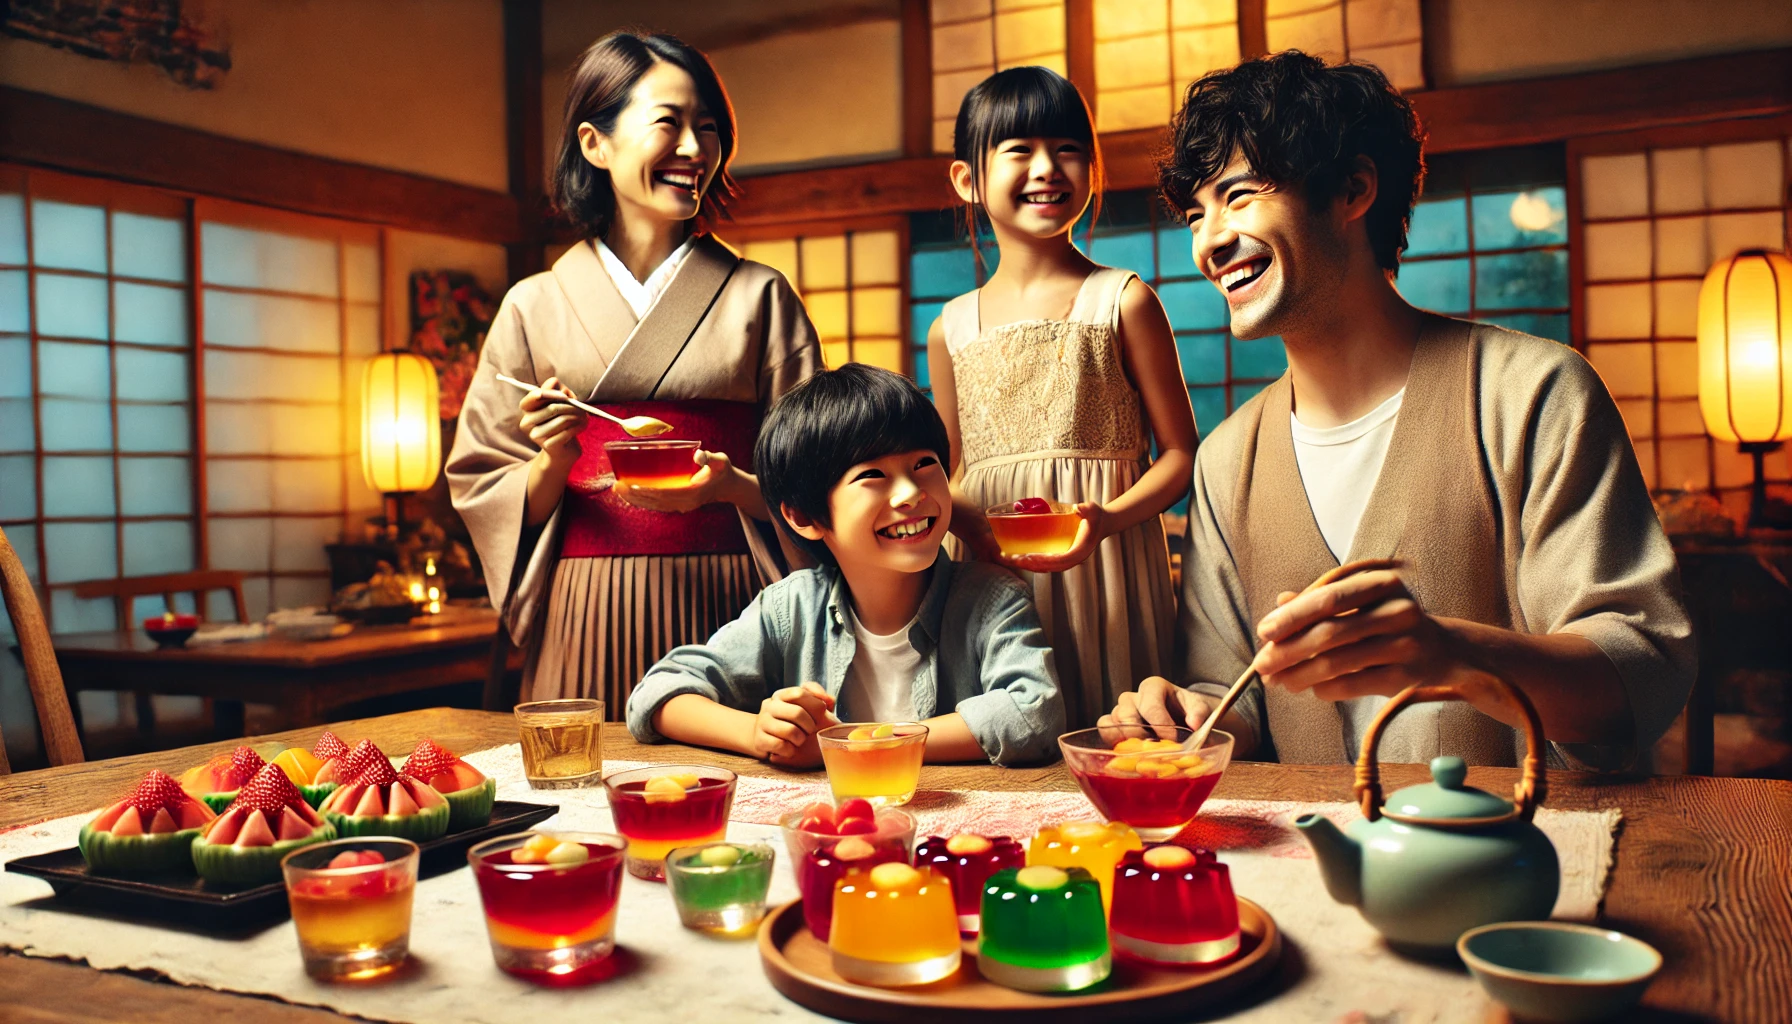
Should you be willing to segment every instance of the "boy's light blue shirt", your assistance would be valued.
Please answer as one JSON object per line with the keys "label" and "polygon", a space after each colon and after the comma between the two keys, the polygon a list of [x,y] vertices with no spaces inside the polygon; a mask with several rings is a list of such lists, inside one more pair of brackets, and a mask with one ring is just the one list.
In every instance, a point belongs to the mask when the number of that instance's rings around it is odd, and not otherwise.
{"label": "boy's light blue shirt", "polygon": [[[917,719],[958,711],[992,762],[1004,765],[1056,758],[1056,739],[1065,728],[1065,713],[1049,646],[1028,589],[1006,570],[981,562],[955,562],[941,552],[908,639],[923,658],[911,697]],[[856,651],[848,586],[836,567],[798,571],[762,591],[737,619],[720,628],[706,644],[678,646],[652,667],[629,696],[626,720],[635,739],[648,743],[664,741],[652,725],[659,707],[674,696],[694,692],[730,708],[757,713],[760,703],[777,689],[813,680],[838,700]],[[835,709],[842,721],[853,721],[854,709],[844,704]]]}

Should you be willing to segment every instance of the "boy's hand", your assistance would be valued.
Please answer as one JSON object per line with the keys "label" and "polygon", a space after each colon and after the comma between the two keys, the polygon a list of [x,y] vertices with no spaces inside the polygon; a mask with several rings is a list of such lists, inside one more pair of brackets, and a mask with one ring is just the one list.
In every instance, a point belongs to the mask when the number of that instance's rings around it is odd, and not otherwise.
{"label": "boy's hand", "polygon": [[832,713],[836,703],[818,683],[806,682],[800,686],[779,689],[763,702],[755,721],[753,739],[753,755],[779,765],[794,767],[812,767],[822,763],[816,733],[821,729],[839,722]]}
{"label": "boy's hand", "polygon": [[619,482],[615,488],[616,495],[633,506],[659,512],[672,513],[688,513],[715,502],[735,502],[741,475],[734,467],[726,453],[698,451],[694,457],[699,466],[687,485],[659,488],[638,488]]}
{"label": "boy's hand", "polygon": [[1097,502],[1084,502],[1076,505],[1076,511],[1082,519],[1071,548],[1060,554],[1032,554],[1012,556],[1003,555],[998,558],[1000,563],[1011,568],[1041,573],[1053,573],[1062,572],[1082,563],[1093,554],[1107,534],[1107,511]]}

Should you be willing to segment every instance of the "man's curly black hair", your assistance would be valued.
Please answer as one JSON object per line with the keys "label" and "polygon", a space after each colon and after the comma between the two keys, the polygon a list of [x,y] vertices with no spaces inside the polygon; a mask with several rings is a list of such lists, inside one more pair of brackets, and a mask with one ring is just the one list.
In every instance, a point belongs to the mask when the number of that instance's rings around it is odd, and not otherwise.
{"label": "man's curly black hair", "polygon": [[1323,209],[1342,191],[1358,156],[1366,156],[1377,168],[1378,194],[1364,221],[1377,263],[1386,270],[1397,271],[1413,207],[1424,177],[1422,147],[1425,136],[1409,101],[1372,65],[1357,63],[1329,65],[1319,58],[1292,49],[1208,74],[1192,83],[1171,126],[1170,148],[1158,165],[1163,199],[1177,212],[1193,208],[1195,191],[1222,172],[1237,152],[1255,172],[1280,188],[1301,188],[1314,210]]}

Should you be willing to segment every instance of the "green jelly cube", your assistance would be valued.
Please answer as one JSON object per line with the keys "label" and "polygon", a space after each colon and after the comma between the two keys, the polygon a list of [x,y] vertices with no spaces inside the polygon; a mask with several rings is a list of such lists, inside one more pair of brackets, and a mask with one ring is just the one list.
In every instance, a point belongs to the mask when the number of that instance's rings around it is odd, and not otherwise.
{"label": "green jelly cube", "polygon": [[1108,953],[1108,932],[1099,883],[1082,867],[1064,870],[1065,882],[1053,888],[1035,888],[1016,880],[1019,872],[1039,870],[1007,868],[990,877],[982,895],[980,954],[1008,963],[1028,968],[1054,968],[1084,963]]}

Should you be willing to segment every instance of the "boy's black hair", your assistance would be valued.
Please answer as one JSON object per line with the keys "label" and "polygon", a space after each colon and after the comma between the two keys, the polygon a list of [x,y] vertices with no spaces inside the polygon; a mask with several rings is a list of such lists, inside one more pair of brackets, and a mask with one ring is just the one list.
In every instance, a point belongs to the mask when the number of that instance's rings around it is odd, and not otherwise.
{"label": "boy's black hair", "polygon": [[569,75],[559,144],[551,177],[551,192],[556,209],[588,237],[603,237],[615,217],[615,200],[609,173],[585,161],[578,136],[579,125],[588,122],[601,134],[613,135],[619,114],[626,108],[640,79],[656,63],[670,63],[691,75],[703,111],[715,120],[720,143],[720,164],[704,194],[696,221],[699,231],[712,229],[738,191],[729,169],[735,149],[736,124],[731,103],[715,71],[704,54],[673,36],[620,30],[605,35],[586,49]]}
{"label": "boy's black hair", "polygon": [[1163,199],[1177,212],[1193,208],[1195,191],[1221,173],[1236,153],[1242,154],[1253,170],[1277,186],[1300,188],[1314,210],[1325,209],[1342,191],[1359,155],[1372,160],[1378,173],[1378,193],[1364,221],[1377,263],[1385,270],[1396,271],[1406,244],[1411,212],[1425,176],[1422,149],[1425,134],[1409,101],[1372,64],[1333,64],[1292,49],[1210,73],[1192,83],[1172,123],[1170,148],[1158,164]]}
{"label": "boy's black hair", "polygon": [[[1104,179],[1100,149],[1088,106],[1074,84],[1053,70],[1042,66],[1013,67],[990,75],[967,92],[961,102],[954,129],[954,158],[970,165],[974,195],[983,196],[984,166],[990,149],[1006,139],[1039,137],[1075,139],[1089,148],[1092,205],[1087,219],[1091,229],[1099,216]],[[976,204],[970,203],[962,210],[977,260],[981,265]]]}
{"label": "boy's black hair", "polygon": [[[912,381],[900,374],[859,363],[849,363],[838,369],[816,373],[780,398],[767,417],[755,444],[754,465],[764,499],[773,516],[781,519],[781,506],[787,505],[823,527],[832,528],[828,496],[852,466],[892,454],[923,450],[935,452],[949,476],[949,439],[939,413]],[[825,544],[791,535],[824,564],[836,564]]]}

